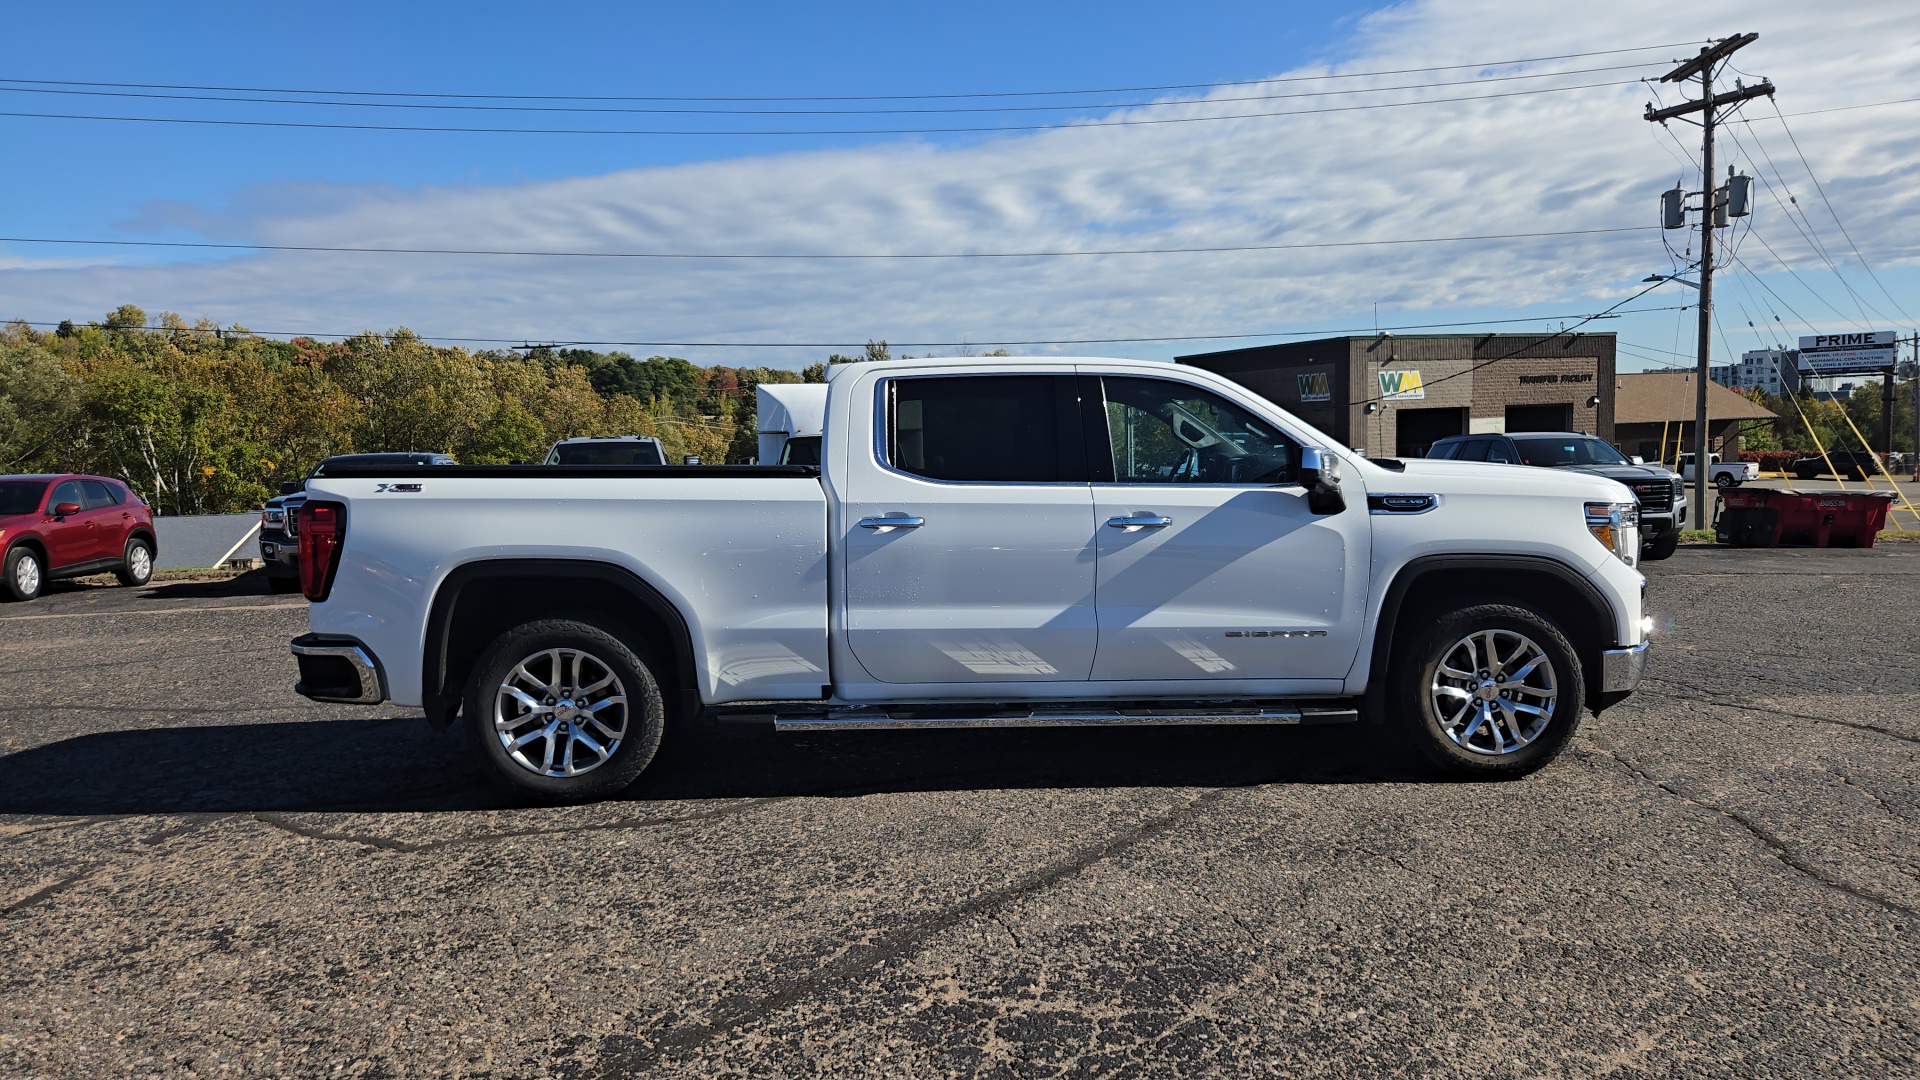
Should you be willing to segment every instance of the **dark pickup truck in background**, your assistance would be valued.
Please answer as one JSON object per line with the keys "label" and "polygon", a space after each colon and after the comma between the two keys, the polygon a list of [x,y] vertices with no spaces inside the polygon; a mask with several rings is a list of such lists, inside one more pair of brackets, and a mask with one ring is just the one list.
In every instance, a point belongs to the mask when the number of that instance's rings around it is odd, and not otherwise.
{"label": "dark pickup truck in background", "polygon": [[1425,456],[1430,459],[1488,462],[1537,467],[1563,468],[1615,480],[1634,490],[1639,512],[1642,559],[1658,560],[1670,557],[1678,547],[1679,533],[1687,521],[1687,502],[1681,477],[1661,466],[1635,463],[1604,440],[1585,433],[1533,432],[1509,434],[1492,433],[1449,437],[1436,441]]}

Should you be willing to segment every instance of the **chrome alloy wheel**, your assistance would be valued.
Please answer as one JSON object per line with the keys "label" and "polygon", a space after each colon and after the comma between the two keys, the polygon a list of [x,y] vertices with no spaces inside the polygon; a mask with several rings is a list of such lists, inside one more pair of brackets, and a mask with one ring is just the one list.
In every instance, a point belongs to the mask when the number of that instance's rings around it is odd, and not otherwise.
{"label": "chrome alloy wheel", "polygon": [[1455,744],[1472,753],[1494,756],[1512,754],[1537,740],[1553,719],[1557,692],[1556,674],[1552,660],[1533,639],[1512,630],[1491,629],[1475,632],[1459,640],[1441,656],[1430,689],[1431,708],[1442,732]]}
{"label": "chrome alloy wheel", "polygon": [[507,756],[520,766],[542,777],[563,778],[581,776],[606,763],[617,751],[628,732],[628,700],[623,682],[603,660],[578,649],[556,648],[535,653],[516,664],[496,690],[493,717],[494,732]]}
{"label": "chrome alloy wheel", "polygon": [[144,582],[149,578],[152,568],[152,554],[144,544],[137,544],[132,547],[128,561],[128,569],[131,576],[136,582]]}
{"label": "chrome alloy wheel", "polygon": [[30,597],[37,594],[41,584],[41,570],[39,560],[28,553],[17,560],[14,573],[16,592],[20,595]]}

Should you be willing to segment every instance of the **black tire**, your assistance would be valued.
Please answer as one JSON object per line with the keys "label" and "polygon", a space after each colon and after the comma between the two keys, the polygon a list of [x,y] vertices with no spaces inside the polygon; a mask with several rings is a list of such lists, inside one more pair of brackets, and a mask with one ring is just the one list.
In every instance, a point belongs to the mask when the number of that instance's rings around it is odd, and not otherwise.
{"label": "black tire", "polygon": [[[1410,745],[1448,775],[1466,779],[1508,779],[1527,775],[1553,760],[1571,741],[1584,706],[1583,672],[1573,646],[1550,618],[1530,608],[1508,603],[1483,603],[1442,615],[1416,637],[1389,676],[1391,713]],[[1496,650],[1512,647],[1505,655],[1510,664],[1538,656],[1544,660],[1508,686],[1519,691],[1481,703],[1479,696],[1469,697],[1452,723],[1452,731],[1466,731],[1464,741],[1448,734],[1449,727],[1434,700],[1443,681],[1450,686],[1459,681],[1442,675],[1442,661],[1484,654],[1477,639],[1472,654],[1461,652],[1469,638],[1494,633]],[[1538,711],[1545,700],[1546,717],[1523,744],[1516,723],[1531,726],[1538,718],[1516,721],[1524,713],[1499,705],[1506,701]],[[1493,666],[1476,669],[1474,682],[1510,673]],[[1500,752],[1496,743],[1503,733],[1515,736],[1516,748]],[[1491,723],[1470,719],[1483,710],[1495,718]],[[1550,697],[1539,692],[1542,686],[1552,687]]]}
{"label": "black tire", "polygon": [[1726,490],[1737,486],[1738,482],[1730,474],[1722,473],[1714,478],[1714,486],[1722,490]]}
{"label": "black tire", "polygon": [[290,593],[299,592],[301,588],[300,579],[296,576],[280,576],[268,575],[267,579],[271,590],[276,593]]}
{"label": "black tire", "polygon": [[1818,470],[1795,469],[1795,474],[1797,478],[1803,481],[1811,481],[1816,479],[1819,475]]}
{"label": "black tire", "polygon": [[1643,560],[1657,561],[1669,558],[1676,552],[1679,541],[1677,530],[1671,530],[1655,538],[1645,549],[1642,554]]}
{"label": "black tire", "polygon": [[[590,623],[567,619],[550,619],[521,624],[498,637],[479,658],[468,681],[464,706],[471,749],[494,781],[517,793],[552,802],[580,802],[608,798],[627,788],[653,760],[664,732],[665,708],[653,667],[616,633]],[[601,689],[623,690],[619,725],[612,724],[613,713],[577,707],[568,695],[606,675],[615,681]],[[602,739],[613,747],[573,775],[554,775],[576,765],[575,752],[605,751]],[[520,702],[541,685],[553,690],[534,712]],[[510,711],[496,719],[496,707],[504,698]],[[510,680],[521,693],[517,698],[505,689]],[[517,757],[508,742],[524,742]]]}
{"label": "black tire", "polygon": [[47,573],[45,560],[33,549],[24,544],[20,544],[8,551],[0,567],[4,574],[4,582],[0,584],[0,596],[17,601],[30,601],[39,596],[46,585]]}
{"label": "black tire", "polygon": [[144,586],[151,580],[153,569],[153,547],[148,541],[140,537],[130,537],[123,551],[123,562],[113,572],[121,585],[133,587]]}

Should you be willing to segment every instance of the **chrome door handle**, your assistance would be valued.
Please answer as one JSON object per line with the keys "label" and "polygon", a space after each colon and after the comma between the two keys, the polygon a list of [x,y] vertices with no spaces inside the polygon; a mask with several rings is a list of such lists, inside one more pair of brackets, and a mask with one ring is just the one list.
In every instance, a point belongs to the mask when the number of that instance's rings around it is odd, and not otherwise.
{"label": "chrome door handle", "polygon": [[915,529],[926,525],[925,519],[920,517],[900,516],[865,517],[858,522],[859,527],[877,530],[888,530],[896,528]]}
{"label": "chrome door handle", "polygon": [[1104,523],[1109,527],[1124,529],[1155,528],[1169,527],[1173,522],[1171,517],[1146,513],[1136,513],[1128,516],[1110,518]]}

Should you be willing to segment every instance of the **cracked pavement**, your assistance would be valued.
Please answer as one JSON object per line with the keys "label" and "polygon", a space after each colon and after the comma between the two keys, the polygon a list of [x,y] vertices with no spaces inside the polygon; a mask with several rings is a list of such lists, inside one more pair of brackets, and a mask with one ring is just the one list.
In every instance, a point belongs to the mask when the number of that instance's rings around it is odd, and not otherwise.
{"label": "cracked pavement", "polygon": [[1584,725],[1567,755],[1533,778],[1500,784],[1440,783],[1369,728],[1098,729],[776,734],[744,726],[678,732],[626,798],[584,808],[529,808],[486,787],[459,742],[398,707],[321,706],[296,697],[285,641],[306,629],[304,610],[250,578],[127,589],[65,586],[32,605],[0,605],[0,1069],[7,1077],[823,1075],[1781,1076],[1920,1072],[1920,649],[1920,545],[1868,551],[1683,551],[1649,567],[1651,610],[1665,620],[1642,693]]}

